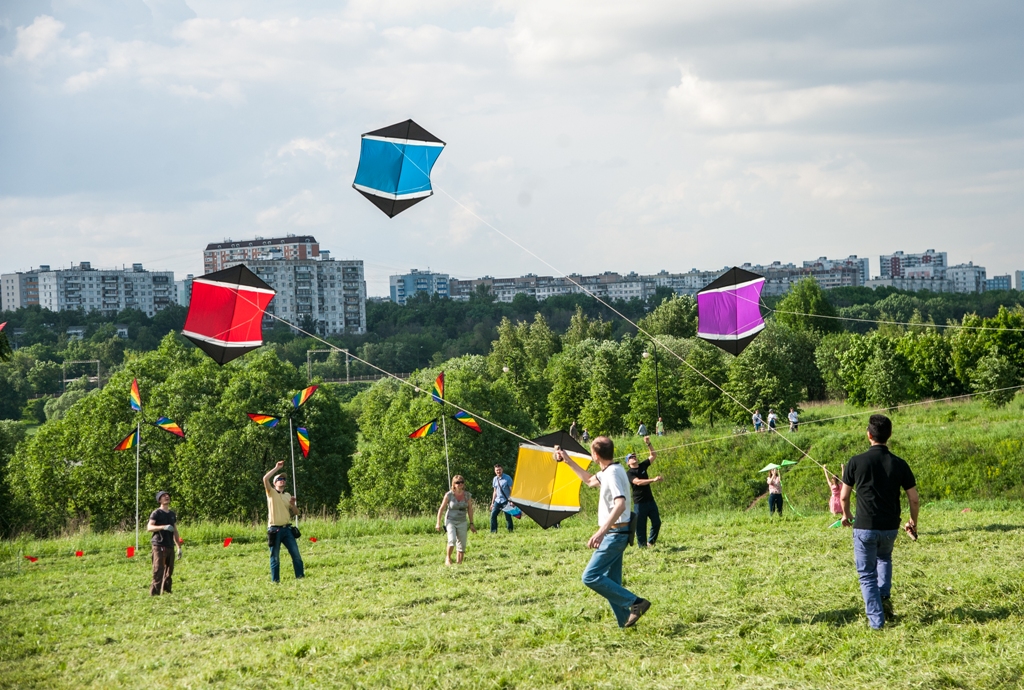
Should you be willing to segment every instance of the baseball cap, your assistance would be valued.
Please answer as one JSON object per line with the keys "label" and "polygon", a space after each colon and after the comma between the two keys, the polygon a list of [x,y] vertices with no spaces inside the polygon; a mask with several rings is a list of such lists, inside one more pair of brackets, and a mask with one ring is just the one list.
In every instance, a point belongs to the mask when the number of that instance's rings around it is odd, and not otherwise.
{"label": "baseball cap", "polygon": [[162,496],[167,495],[169,496],[169,493],[161,490],[156,493],[156,497],[155,498],[157,503],[159,503]]}

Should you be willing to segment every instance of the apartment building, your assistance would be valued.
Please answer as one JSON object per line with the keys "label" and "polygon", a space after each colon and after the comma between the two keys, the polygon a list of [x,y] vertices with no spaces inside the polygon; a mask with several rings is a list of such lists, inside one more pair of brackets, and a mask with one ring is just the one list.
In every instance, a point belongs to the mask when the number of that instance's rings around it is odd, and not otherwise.
{"label": "apartment building", "polygon": [[[853,268],[856,272],[856,280],[852,285],[857,286],[864,286],[870,278],[870,263],[868,258],[852,255],[844,259],[834,260],[823,257],[811,261],[803,260],[803,267],[820,274],[830,275],[833,269]],[[836,282],[836,278],[829,278],[827,282]],[[828,287],[837,287],[841,285],[831,285]],[[827,287],[822,283],[823,288]]]}
{"label": "apartment building", "polygon": [[1008,275],[994,276],[985,280],[985,291],[995,291],[1008,290],[1012,289],[1011,275],[1007,274]]}
{"label": "apartment building", "polygon": [[204,273],[211,273],[247,261],[270,258],[288,260],[298,260],[315,259],[319,257],[319,245],[313,236],[299,236],[289,234],[283,237],[271,238],[256,237],[254,240],[240,241],[227,240],[223,242],[208,244],[204,252]]}
{"label": "apartment building", "polygon": [[390,296],[392,302],[404,306],[407,300],[417,294],[437,295],[446,298],[450,296],[450,279],[448,274],[431,272],[429,269],[425,271],[412,268],[408,274],[391,275],[389,278]]}
{"label": "apartment building", "polygon": [[176,302],[173,271],[147,271],[140,262],[133,264],[131,269],[94,269],[89,262],[81,262],[76,268],[38,271],[38,302],[41,307],[53,311],[80,309],[87,312],[96,311],[112,316],[125,309],[137,309],[150,316]]}
{"label": "apartment building", "polygon": [[928,249],[924,253],[914,254],[907,254],[902,251],[898,251],[892,254],[880,256],[880,270],[878,278],[944,278],[948,264],[946,252],[937,252],[933,249]]}
{"label": "apartment building", "polygon": [[953,285],[953,292],[962,293],[979,293],[984,292],[986,285],[986,268],[979,266],[975,266],[972,261],[967,263],[949,267],[946,271],[946,277],[952,281]]}
{"label": "apartment building", "polygon": [[49,265],[42,265],[38,268],[25,272],[17,272],[0,275],[0,310],[13,310],[39,304],[38,279],[40,272],[49,271]]}

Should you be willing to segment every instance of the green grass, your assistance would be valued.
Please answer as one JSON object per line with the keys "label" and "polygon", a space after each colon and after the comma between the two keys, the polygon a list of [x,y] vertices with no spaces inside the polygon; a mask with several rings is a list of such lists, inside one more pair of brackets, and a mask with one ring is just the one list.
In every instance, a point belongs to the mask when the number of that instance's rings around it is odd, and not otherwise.
{"label": "green grass", "polygon": [[[302,549],[309,576],[295,582],[285,555],[280,586],[270,584],[263,532],[258,526],[216,525],[181,526],[189,547],[176,572],[173,596],[150,598],[148,553],[128,561],[123,550],[133,535],[84,535],[44,541],[24,540],[0,544],[0,687],[34,688],[363,687],[416,688],[683,688],[1012,688],[1024,683],[1024,642],[1020,635],[1024,605],[1024,506],[975,503],[972,513],[960,513],[961,504],[940,503],[922,512],[920,543],[898,540],[895,556],[896,624],[879,633],[867,629],[853,565],[849,530],[827,529],[827,515],[769,521],[763,510],[671,517],[656,550],[626,552],[626,585],[654,602],[651,611],[634,630],[619,630],[605,602],[580,584],[594,518],[582,515],[547,533],[525,523],[515,534],[472,534],[466,564],[443,567],[443,537],[432,532],[432,519],[314,521],[303,525]],[[22,552],[42,557],[33,565],[19,557]],[[229,548],[219,546],[224,535],[236,538]]]}

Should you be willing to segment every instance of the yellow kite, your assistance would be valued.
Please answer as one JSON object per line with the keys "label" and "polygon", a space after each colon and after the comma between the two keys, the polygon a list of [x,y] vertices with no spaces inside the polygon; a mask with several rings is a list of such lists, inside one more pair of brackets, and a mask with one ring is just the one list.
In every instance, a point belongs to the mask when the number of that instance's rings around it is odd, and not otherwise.
{"label": "yellow kite", "polygon": [[569,467],[553,459],[554,446],[559,445],[580,468],[587,469],[591,461],[590,453],[567,433],[560,431],[534,439],[532,443],[520,443],[511,497],[511,501],[545,530],[580,511],[579,497],[581,480]]}

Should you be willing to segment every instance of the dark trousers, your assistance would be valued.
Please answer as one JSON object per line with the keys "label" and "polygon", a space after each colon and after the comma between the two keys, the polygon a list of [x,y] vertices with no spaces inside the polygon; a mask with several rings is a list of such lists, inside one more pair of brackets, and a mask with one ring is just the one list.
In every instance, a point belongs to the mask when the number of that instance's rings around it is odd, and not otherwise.
{"label": "dark trousers", "polygon": [[291,558],[296,579],[304,578],[304,567],[295,538],[289,526],[284,526],[277,530],[274,546],[270,550],[270,567],[272,582],[280,582],[280,546],[284,545]]}
{"label": "dark trousers", "polygon": [[[659,535],[661,524],[660,514],[656,501],[651,500],[635,504],[635,510],[638,516],[636,530],[636,537],[637,545],[642,548],[650,545],[654,545]],[[648,517],[651,525],[649,534],[648,536],[647,527]]]}
{"label": "dark trousers", "polygon": [[[505,504],[500,504],[495,503],[490,514],[490,531],[495,534],[498,530],[498,515],[504,511],[502,509]],[[513,531],[513,517],[507,513],[504,513],[507,528],[509,532]]]}
{"label": "dark trousers", "polygon": [[172,578],[175,560],[175,552],[173,547],[152,546],[153,575],[150,593],[153,596],[172,592]]}
{"label": "dark trousers", "polygon": [[776,494],[769,493],[768,500],[770,515],[776,512],[781,516],[783,512],[783,498],[781,494],[782,493]]}

